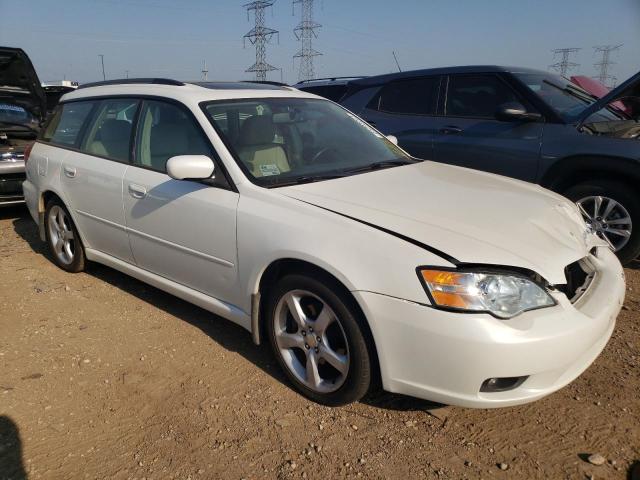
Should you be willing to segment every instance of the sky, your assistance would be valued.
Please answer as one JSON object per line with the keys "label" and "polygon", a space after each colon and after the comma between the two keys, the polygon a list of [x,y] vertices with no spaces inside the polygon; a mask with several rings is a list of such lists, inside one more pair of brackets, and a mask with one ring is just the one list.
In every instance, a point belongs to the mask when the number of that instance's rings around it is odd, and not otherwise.
{"label": "sky", "polygon": [[[324,54],[314,60],[316,77],[374,75],[395,71],[394,50],[403,70],[458,65],[483,64],[511,65],[545,69],[554,61],[552,49],[569,47],[582,48],[571,60],[581,65],[570,73],[591,76],[597,74],[594,65],[599,59],[592,48],[597,45],[624,44],[614,55],[612,71],[619,83],[640,69],[640,0],[388,0],[315,0],[315,20],[322,25],[313,47]],[[21,47],[28,53],[42,82],[66,79],[87,82],[103,79],[98,55],[103,54],[107,79],[130,77],[166,77],[181,80],[201,80],[203,60],[207,63],[210,80],[246,80],[254,78],[244,70],[255,62],[255,51],[249,42],[243,48],[243,37],[253,26],[243,6],[245,0],[0,0],[0,45]],[[293,14],[292,0],[276,0],[266,15],[266,25],[280,32],[267,47],[267,61],[283,70],[269,73],[269,80],[295,83],[298,78],[298,64],[291,58],[301,48],[292,31],[300,19],[299,5]]]}

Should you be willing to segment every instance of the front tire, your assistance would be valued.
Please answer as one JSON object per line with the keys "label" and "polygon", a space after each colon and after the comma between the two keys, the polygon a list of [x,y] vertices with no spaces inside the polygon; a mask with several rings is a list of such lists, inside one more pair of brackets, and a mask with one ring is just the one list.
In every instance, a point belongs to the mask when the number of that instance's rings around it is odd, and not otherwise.
{"label": "front tire", "polygon": [[314,401],[331,406],[344,405],[361,399],[370,388],[372,376],[372,362],[369,348],[361,326],[361,316],[351,299],[332,282],[296,274],[284,276],[277,284],[268,299],[266,311],[266,328],[272,350],[283,371],[299,392]]}
{"label": "front tire", "polygon": [[626,264],[632,261],[640,255],[640,199],[637,193],[624,183],[606,179],[598,180],[594,179],[573,186],[564,192],[565,196],[577,203],[586,221],[599,236],[606,238],[613,247],[622,264]]}
{"label": "front tire", "polygon": [[45,211],[45,229],[47,242],[54,261],[62,269],[69,272],[76,273],[84,270],[85,263],[86,259],[84,249],[78,232],[68,211],[62,202],[57,199],[52,199],[47,205]]}

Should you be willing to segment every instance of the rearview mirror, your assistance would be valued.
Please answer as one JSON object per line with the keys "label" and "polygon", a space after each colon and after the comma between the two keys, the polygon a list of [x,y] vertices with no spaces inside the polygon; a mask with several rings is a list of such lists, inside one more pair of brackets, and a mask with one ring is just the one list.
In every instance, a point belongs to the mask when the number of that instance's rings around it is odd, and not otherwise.
{"label": "rearview mirror", "polygon": [[387,135],[386,138],[392,143],[397,146],[398,144],[398,140],[396,136],[392,135]]}
{"label": "rearview mirror", "polygon": [[202,155],[181,155],[172,157],[166,162],[166,168],[168,175],[172,178],[177,180],[194,179],[206,179],[211,177],[214,172],[214,163],[208,156]]}
{"label": "rearview mirror", "polygon": [[498,108],[495,115],[498,120],[507,121],[534,121],[543,117],[540,114],[531,112],[527,112],[526,108],[521,104],[517,102],[509,102],[501,105]]}

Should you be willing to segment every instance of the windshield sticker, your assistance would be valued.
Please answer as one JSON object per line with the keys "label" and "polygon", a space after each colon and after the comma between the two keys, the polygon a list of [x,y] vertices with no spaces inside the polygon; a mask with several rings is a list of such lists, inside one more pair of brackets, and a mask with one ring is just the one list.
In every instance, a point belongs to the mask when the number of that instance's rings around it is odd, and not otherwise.
{"label": "windshield sticker", "polygon": [[265,164],[259,166],[259,170],[260,170],[262,176],[271,176],[278,175],[281,173],[277,165],[273,164]]}

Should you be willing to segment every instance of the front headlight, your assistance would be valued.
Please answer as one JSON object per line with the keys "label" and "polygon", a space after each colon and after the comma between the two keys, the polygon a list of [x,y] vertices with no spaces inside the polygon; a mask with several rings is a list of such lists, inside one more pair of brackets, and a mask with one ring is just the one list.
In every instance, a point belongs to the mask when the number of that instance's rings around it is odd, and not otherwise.
{"label": "front headlight", "polygon": [[533,281],[517,274],[501,273],[451,271],[432,269],[418,269],[418,273],[434,306],[465,311],[486,312],[503,319],[511,318],[525,311],[555,305],[555,301],[543,288]]}

